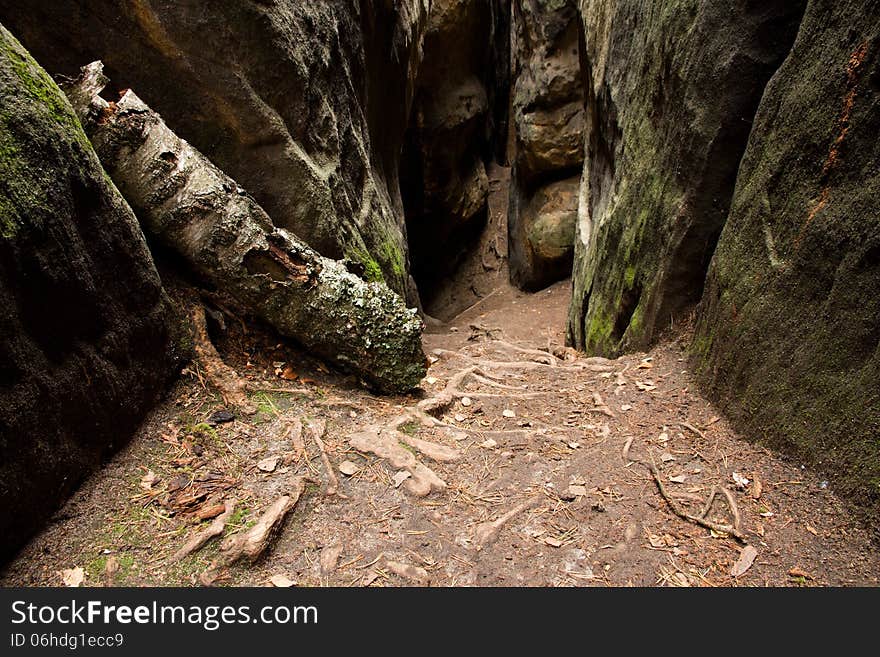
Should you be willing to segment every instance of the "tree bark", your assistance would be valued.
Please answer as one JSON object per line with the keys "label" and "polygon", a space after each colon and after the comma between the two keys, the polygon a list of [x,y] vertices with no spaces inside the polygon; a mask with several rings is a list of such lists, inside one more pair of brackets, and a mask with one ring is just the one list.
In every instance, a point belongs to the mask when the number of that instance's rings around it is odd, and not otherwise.
{"label": "tree bark", "polygon": [[368,384],[384,392],[403,392],[416,387],[427,371],[421,343],[422,323],[414,309],[407,309],[402,299],[383,284],[366,282],[346,270],[342,264],[321,256],[292,234],[273,225],[271,219],[245,191],[185,141],[174,134],[159,116],[128,89],[116,103],[106,101],[99,95],[109,82],[99,61],[84,67],[80,78],[65,88],[106,170],[135,211],[145,231],[182,256],[201,279],[233,297],[239,304],[274,327],[281,335],[292,338],[317,355],[357,375]]}

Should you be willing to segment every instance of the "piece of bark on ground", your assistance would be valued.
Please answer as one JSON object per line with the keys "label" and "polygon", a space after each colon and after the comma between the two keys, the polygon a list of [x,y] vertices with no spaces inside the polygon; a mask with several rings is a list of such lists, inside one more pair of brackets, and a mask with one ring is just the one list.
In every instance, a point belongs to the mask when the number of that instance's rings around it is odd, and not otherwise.
{"label": "piece of bark on ground", "polygon": [[219,556],[199,578],[204,585],[211,585],[216,581],[222,569],[230,566],[243,559],[251,563],[255,562],[265,551],[272,539],[276,535],[288,513],[297,504],[305,489],[305,477],[296,477],[293,481],[289,494],[281,496],[264,511],[254,526],[246,531],[228,537],[221,545],[221,552]]}
{"label": "piece of bark on ground", "polygon": [[169,563],[175,563],[196,551],[200,549],[212,539],[223,534],[226,524],[233,513],[237,503],[235,499],[230,499],[225,502],[223,513],[216,517],[209,526],[192,537],[170,558]]}

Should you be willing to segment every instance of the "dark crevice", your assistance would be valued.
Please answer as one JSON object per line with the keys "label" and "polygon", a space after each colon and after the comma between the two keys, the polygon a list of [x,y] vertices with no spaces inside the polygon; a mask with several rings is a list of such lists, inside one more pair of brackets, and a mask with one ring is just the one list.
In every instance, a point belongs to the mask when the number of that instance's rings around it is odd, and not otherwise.
{"label": "dark crevice", "polygon": [[642,291],[641,285],[637,284],[632,288],[626,290],[621,296],[619,311],[616,318],[611,338],[615,344],[619,344],[631,322],[639,303],[641,299]]}

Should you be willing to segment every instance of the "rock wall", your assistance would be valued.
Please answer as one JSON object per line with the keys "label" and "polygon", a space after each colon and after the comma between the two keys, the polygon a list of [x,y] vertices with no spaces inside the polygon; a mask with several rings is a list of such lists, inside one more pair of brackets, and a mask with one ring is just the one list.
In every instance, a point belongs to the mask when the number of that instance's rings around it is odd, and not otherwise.
{"label": "rock wall", "polygon": [[104,172],[65,96],[8,31],[0,26],[0,309],[0,535],[0,563],[10,556],[107,452],[122,445],[179,367],[187,351],[180,326],[172,314],[135,216]]}
{"label": "rock wall", "polygon": [[568,333],[572,346],[605,356],[649,346],[659,333],[686,314],[701,298],[704,275],[727,216],[739,165],[764,88],[791,48],[805,5],[805,0],[734,1],[708,0],[655,1],[636,3],[613,0],[580,0],[584,30],[583,73],[587,89],[586,150],[575,245],[573,287]]}
{"label": "rock wall", "polygon": [[487,166],[496,154],[496,137],[506,126],[507,48],[497,49],[509,34],[509,13],[503,0],[433,0],[424,45],[424,55],[417,79],[417,91],[406,137],[401,173],[413,272],[428,312],[443,315],[453,314],[474,301],[468,296],[463,306],[454,290],[460,288],[457,271],[468,268],[468,257],[486,225],[489,189]]}
{"label": "rock wall", "polygon": [[514,164],[508,220],[511,282],[525,290],[537,290],[567,276],[571,273],[578,195],[572,191],[578,184],[584,159],[584,88],[579,57],[579,36],[581,29],[576,0],[514,0],[512,37],[514,58],[514,79],[512,99],[513,119],[516,133]]}
{"label": "rock wall", "polygon": [[50,72],[74,75],[82,65],[101,58],[110,77],[123,88],[131,87],[167,121],[170,127],[243,185],[267,211],[277,226],[291,230],[326,257],[359,260],[368,279],[381,279],[416,303],[416,294],[408,279],[409,265],[398,176],[398,163],[429,5],[428,0],[331,0],[312,2],[293,0],[87,0],[32,0],[23,12],[20,1],[0,0],[0,17]]}
{"label": "rock wall", "polygon": [[694,344],[694,360],[707,391],[749,436],[785,450],[836,477],[837,488],[869,509],[875,522],[880,516],[880,221],[880,2],[863,0],[811,0],[793,50],[768,87],[754,121],[752,135],[743,160],[729,216],[710,267]]}

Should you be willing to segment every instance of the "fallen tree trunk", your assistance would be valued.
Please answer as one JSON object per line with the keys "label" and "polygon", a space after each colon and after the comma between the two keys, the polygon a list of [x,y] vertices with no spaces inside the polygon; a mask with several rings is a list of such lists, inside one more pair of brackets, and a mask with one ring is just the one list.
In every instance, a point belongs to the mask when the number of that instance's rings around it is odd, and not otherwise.
{"label": "fallen tree trunk", "polygon": [[99,96],[109,81],[102,73],[103,65],[98,61],[83,68],[79,79],[64,87],[108,173],[136,212],[145,231],[182,256],[203,280],[231,296],[242,306],[271,325],[282,335],[294,339],[317,355],[355,374],[382,392],[403,392],[416,387],[427,371],[421,343],[422,322],[397,294],[381,284],[366,282],[346,270],[343,264],[323,257],[287,231],[274,227],[268,215],[245,191],[185,141],[174,134],[162,119],[131,91],[125,91],[118,102],[110,103]]}

